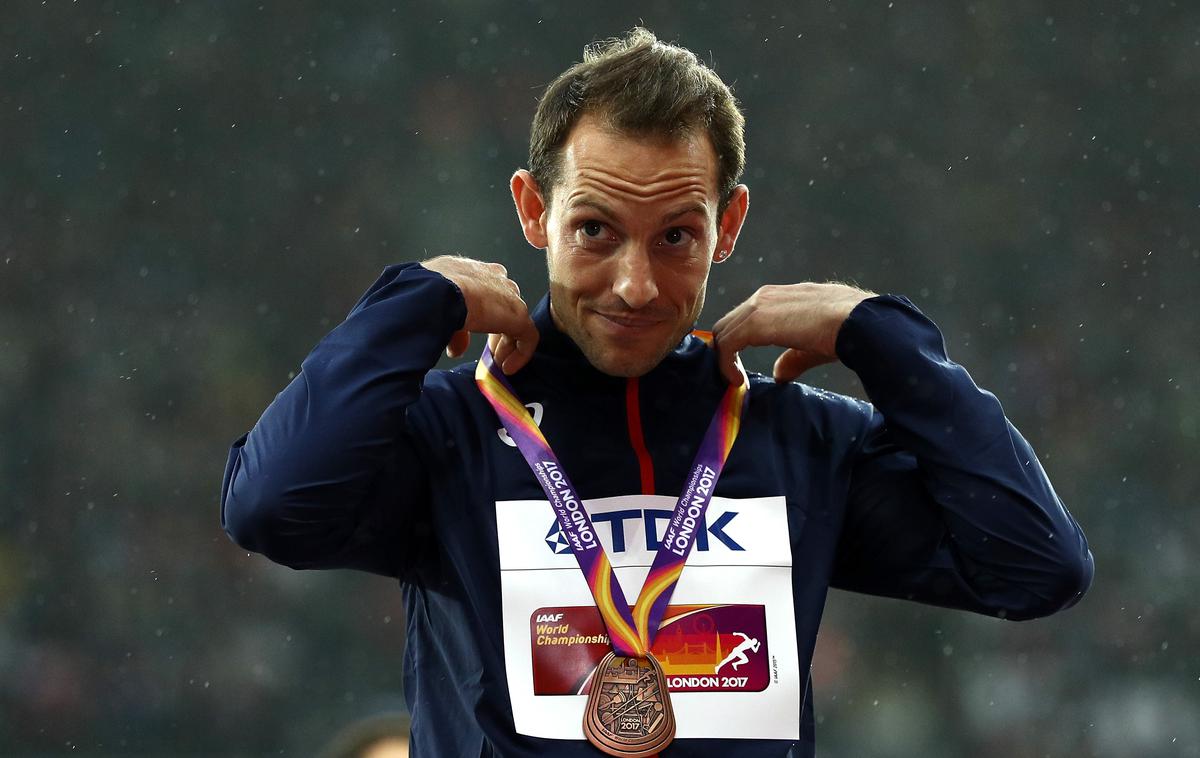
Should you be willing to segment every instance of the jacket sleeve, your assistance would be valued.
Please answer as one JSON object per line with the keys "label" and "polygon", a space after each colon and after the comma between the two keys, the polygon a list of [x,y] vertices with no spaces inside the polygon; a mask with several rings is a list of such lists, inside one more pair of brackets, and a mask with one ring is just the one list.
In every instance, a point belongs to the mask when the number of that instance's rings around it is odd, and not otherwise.
{"label": "jacket sleeve", "polygon": [[405,424],[406,409],[418,399],[425,374],[433,367],[452,334],[465,323],[466,309],[460,290],[447,279],[416,264],[389,265],[338,327],[321,340],[302,363],[301,371],[272,402],[250,432],[232,444],[221,490],[221,523],[235,543],[292,568],[355,568],[392,576],[402,573],[405,563],[401,525],[418,510],[428,508],[426,474]]}
{"label": "jacket sleeve", "polygon": [[904,298],[880,295],[857,305],[838,335],[837,350],[842,362],[857,373],[873,405],[852,470],[846,514],[832,584],[840,588],[1019,619],[1043,616],[1073,605],[1090,586],[1094,561],[1081,529],[1057,497],[1032,448],[1006,418],[996,396],[976,386],[967,371],[947,358],[943,337],[937,327]]}

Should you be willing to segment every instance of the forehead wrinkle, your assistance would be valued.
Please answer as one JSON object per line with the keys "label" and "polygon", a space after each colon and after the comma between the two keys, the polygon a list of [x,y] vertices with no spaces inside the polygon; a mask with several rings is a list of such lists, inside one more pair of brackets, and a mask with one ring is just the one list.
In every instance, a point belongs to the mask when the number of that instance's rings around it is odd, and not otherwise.
{"label": "forehead wrinkle", "polygon": [[612,131],[586,116],[575,128],[563,151],[562,178],[569,200],[581,196],[595,196],[600,201],[608,200],[610,209],[620,202],[635,202],[641,204],[675,203],[694,198],[700,206],[715,206],[717,202],[718,160],[707,136],[691,134],[680,140],[649,140]]}
{"label": "forehead wrinkle", "polygon": [[576,186],[571,193],[571,198],[591,190],[601,194],[632,201],[666,201],[693,194],[708,201],[708,188],[702,177],[690,172],[669,172],[675,175],[654,181],[644,182],[633,181],[608,172],[583,169],[579,173]]}

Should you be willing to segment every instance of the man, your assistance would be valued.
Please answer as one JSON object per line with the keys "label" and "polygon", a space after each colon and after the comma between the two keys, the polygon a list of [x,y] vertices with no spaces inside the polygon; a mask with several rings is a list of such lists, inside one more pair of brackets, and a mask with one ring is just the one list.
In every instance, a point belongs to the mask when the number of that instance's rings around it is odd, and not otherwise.
{"label": "man", "polygon": [[[728,88],[690,53],[639,30],[594,47],[547,89],[533,122],[529,169],[514,173],[511,190],[525,239],[546,253],[550,294],[530,312],[501,265],[453,257],[389,267],[230,453],[222,491],[223,525],[237,543],[294,568],[351,567],[400,578],[406,607],[408,642],[403,665],[415,756],[595,756],[581,735],[582,690],[609,641],[543,491],[474,381],[472,364],[449,372],[432,370],[440,351],[462,354],[472,332],[490,334],[494,357],[574,481],[632,604],[713,411],[728,387],[743,382],[735,356],[746,345],[784,347],[770,378],[750,377],[748,408],[653,648],[674,694],[678,734],[663,756],[811,756],[813,722],[808,670],[828,586],[1020,619],[1048,614],[1075,603],[1090,583],[1093,563],[1082,533],[1055,495],[1033,452],[1007,420],[996,400],[946,357],[939,330],[906,300],[835,284],[767,286],[715,323],[712,346],[690,333],[700,314],[711,264],[731,256],[748,207],[748,189],[737,182],[743,166],[742,117]],[[808,367],[836,360],[857,372],[873,406],[792,382]],[[734,629],[763,641],[735,677],[712,674],[737,637]]]}

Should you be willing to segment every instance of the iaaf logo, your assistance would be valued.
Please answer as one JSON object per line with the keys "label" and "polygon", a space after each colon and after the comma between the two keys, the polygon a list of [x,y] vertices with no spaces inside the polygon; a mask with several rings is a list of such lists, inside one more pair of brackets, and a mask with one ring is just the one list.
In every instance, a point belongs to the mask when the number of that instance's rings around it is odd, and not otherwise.
{"label": "iaaf logo", "polygon": [[[657,525],[659,521],[669,522],[674,511],[666,509],[626,509],[611,512],[590,514],[593,524],[607,523],[612,537],[612,552],[617,553],[626,552],[625,521],[640,519],[644,522],[645,546],[646,551],[656,551],[660,544]],[[726,533],[725,529],[739,512],[726,510],[709,525],[704,517],[700,518],[696,536],[695,549],[699,551],[708,551],[710,547],[710,535],[732,552],[746,550]],[[547,534],[545,540],[550,549],[556,554],[570,553],[570,546],[556,518]]]}

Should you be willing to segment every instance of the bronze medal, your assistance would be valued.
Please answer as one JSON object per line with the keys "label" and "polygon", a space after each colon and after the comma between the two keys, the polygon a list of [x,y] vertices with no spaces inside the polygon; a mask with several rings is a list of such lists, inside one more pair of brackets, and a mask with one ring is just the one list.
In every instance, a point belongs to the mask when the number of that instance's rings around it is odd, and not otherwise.
{"label": "bronze medal", "polygon": [[664,672],[657,660],[649,654],[644,658],[625,656],[610,652],[603,659],[595,672],[585,709],[583,729],[588,740],[607,755],[643,758],[657,754],[673,740],[675,733],[675,722]]}
{"label": "bronze medal", "polygon": [[590,516],[535,421],[530,419],[512,386],[495,363],[490,348],[486,348],[476,368],[476,382],[537,479],[555,513],[557,524],[583,573],[615,651],[606,655],[593,674],[583,720],[583,733],[592,744],[607,755],[632,758],[650,758],[668,746],[677,732],[664,671],[649,651],[695,538],[696,532],[679,528],[686,518],[702,519],[737,435],[747,403],[749,380],[738,362],[743,381],[726,389],[704,436],[684,488],[634,606],[630,607],[603,546],[597,541]]}

